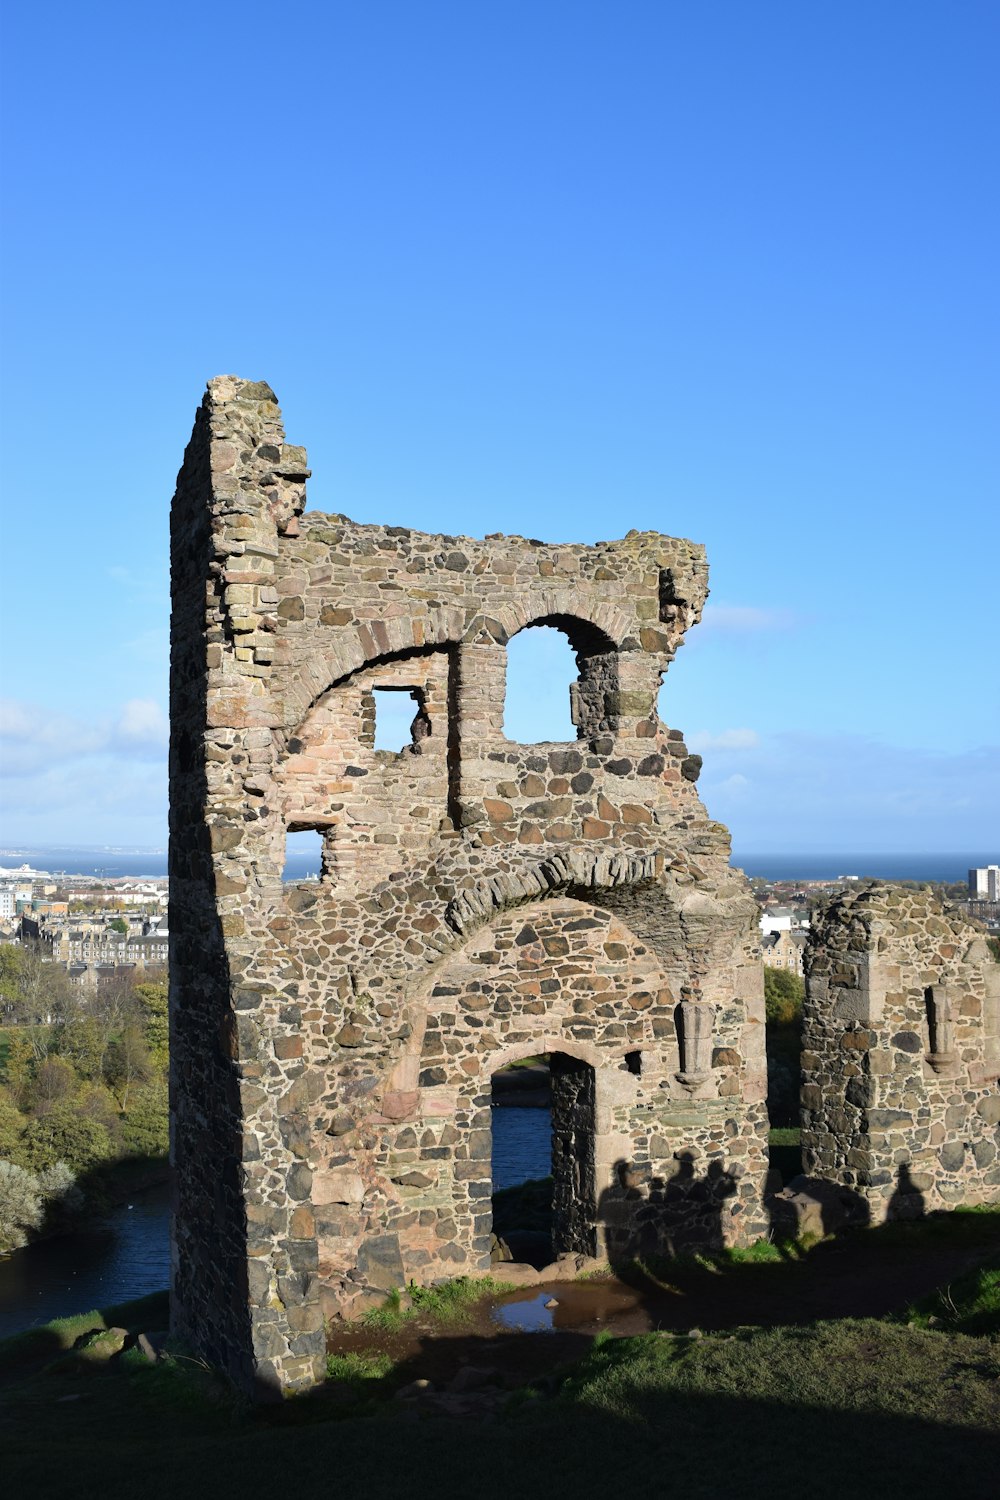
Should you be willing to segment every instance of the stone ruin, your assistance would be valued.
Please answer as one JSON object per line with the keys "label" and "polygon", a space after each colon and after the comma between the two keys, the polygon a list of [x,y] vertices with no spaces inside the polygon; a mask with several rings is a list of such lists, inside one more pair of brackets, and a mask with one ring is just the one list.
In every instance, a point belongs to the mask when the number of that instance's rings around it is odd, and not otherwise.
{"label": "stone ruin", "polygon": [[929,892],[871,883],[837,897],[816,918],[806,950],[807,989],[803,1033],[801,1108],[803,1164],[807,1176],[846,1188],[854,1199],[856,1218],[873,1223],[919,1215],[929,1210],[1000,1201],[1000,1090],[1000,964],[993,962],[982,932],[942,906]]}
{"label": "stone ruin", "polygon": [[[287,443],[269,386],[225,376],[210,382],[179,477],[172,513],[170,872],[174,1332],[244,1387],[262,1393],[305,1388],[323,1375],[325,1316],[358,1311],[375,1292],[491,1268],[491,1076],[514,1061],[547,1053],[552,1070],[553,1257],[611,1260],[748,1243],[768,1232],[765,1029],[757,905],[742,873],[731,868],[728,831],[709,817],[695,790],[700,761],[657,716],[658,687],[708,591],[703,548],[648,532],[589,547],[496,535],[473,541],[305,512],[306,452]],[[955,1191],[995,1193],[996,1096],[989,1061],[997,1011],[975,935],[950,939],[906,909],[906,936],[890,956],[903,911],[860,893],[856,909],[834,908],[813,951],[805,1117],[810,1165],[880,1203],[920,1121],[916,1167],[943,1202]],[[540,623],[562,630],[576,653],[572,743],[522,745],[504,737],[506,645],[521,630]],[[375,748],[379,694],[409,695],[415,708],[410,743],[398,753]],[[287,833],[311,828],[323,838],[320,880],[283,882]]]}

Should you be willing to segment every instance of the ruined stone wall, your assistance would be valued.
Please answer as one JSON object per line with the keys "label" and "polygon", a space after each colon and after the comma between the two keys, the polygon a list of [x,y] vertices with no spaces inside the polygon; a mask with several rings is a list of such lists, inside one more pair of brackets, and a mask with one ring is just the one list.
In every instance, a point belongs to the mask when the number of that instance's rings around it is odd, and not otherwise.
{"label": "ruined stone wall", "polygon": [[[750,1240],[765,1231],[766,1128],[763,1002],[756,906],[742,876],[730,869],[727,831],[708,817],[695,791],[699,761],[656,715],[659,681],[707,595],[704,552],[692,543],[644,532],[592,547],[434,536],[304,512],[305,451],[287,445],[270,388],[224,376],[209,385],[174,500],[171,793],[172,1101],[176,1179],[174,1322],[184,1337],[243,1381],[289,1389],[310,1383],[323,1369],[323,1310],[354,1308],[371,1289],[488,1268],[490,1252],[490,1076],[507,1062],[542,1052],[553,1054],[557,1246],[619,1256]],[[507,641],[532,622],[563,629],[577,653],[573,744],[516,745],[502,734]],[[400,753],[374,750],[373,703],[384,688],[414,692],[414,741]],[[282,882],[286,834],[316,827],[325,841],[322,879],[295,885]]]}
{"label": "ruined stone wall", "polygon": [[806,951],[806,999],[802,1063],[802,1143],[805,1174],[835,1182],[857,1194],[871,1221],[915,1215],[926,1210],[1000,1200],[1000,966],[993,962],[982,933],[940,905],[928,892],[868,884],[834,900],[816,917]]}

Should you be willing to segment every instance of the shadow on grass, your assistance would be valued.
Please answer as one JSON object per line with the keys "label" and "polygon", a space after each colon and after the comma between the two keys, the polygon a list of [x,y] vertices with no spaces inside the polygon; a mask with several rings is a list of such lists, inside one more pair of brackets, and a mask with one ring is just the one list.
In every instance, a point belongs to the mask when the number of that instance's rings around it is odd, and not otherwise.
{"label": "shadow on grass", "polygon": [[[901,1311],[912,1281],[925,1298],[944,1267],[955,1316],[978,1317],[1000,1306],[1000,1211],[948,1214],[849,1233],[783,1260],[769,1247],[631,1268],[645,1310],[680,1309],[679,1325],[704,1329],[703,1337],[610,1337],[579,1329],[516,1335],[481,1322],[470,1328],[406,1326],[391,1354],[377,1342],[336,1367],[340,1378],[311,1394],[270,1408],[253,1409],[212,1372],[182,1358],[151,1366],[135,1355],[90,1364],[73,1346],[83,1331],[116,1325],[132,1332],[165,1327],[166,1294],[33,1331],[0,1344],[0,1426],[6,1495],[132,1494],[139,1474],[144,1495],[264,1496],[290,1484],[305,1497],[347,1485],[373,1497],[422,1496],[483,1500],[616,1494],[710,1500],[736,1486],[741,1496],[774,1500],[857,1496],[992,1495],[1000,1429],[1000,1354],[996,1342],[939,1329],[857,1318],[874,1279],[879,1301]],[[430,1381],[430,1392],[401,1399],[396,1393],[417,1381]],[[850,1315],[837,1322],[813,1322],[828,1316],[841,1295]],[[952,1273],[975,1260],[964,1281]]]}
{"label": "shadow on grass", "polygon": [[[293,1487],[296,1496],[320,1496],[340,1488],[387,1500],[399,1496],[498,1500],[617,1495],[712,1500],[735,1489],[749,1500],[800,1500],[804,1489],[816,1500],[858,1496],[962,1494],[972,1500],[992,1493],[997,1446],[997,1349],[986,1341],[948,1338],[884,1324],[853,1323],[832,1329],[787,1330],[699,1340],[658,1337],[556,1344],[542,1334],[523,1338],[550,1353],[528,1390],[504,1404],[500,1386],[465,1418],[443,1413],[430,1401],[389,1400],[369,1414],[344,1414],[330,1390],[256,1412],[215,1398],[206,1381],[163,1366],[126,1365],[106,1379],[63,1370],[36,1377],[0,1405],[6,1494],[52,1497],[97,1493],[108,1499],[140,1490],[147,1497],[208,1494],[249,1500]],[[460,1369],[495,1370],[495,1340],[465,1335],[426,1340],[395,1373],[395,1382],[433,1377],[434,1357]],[[560,1369],[566,1350],[577,1363]]]}

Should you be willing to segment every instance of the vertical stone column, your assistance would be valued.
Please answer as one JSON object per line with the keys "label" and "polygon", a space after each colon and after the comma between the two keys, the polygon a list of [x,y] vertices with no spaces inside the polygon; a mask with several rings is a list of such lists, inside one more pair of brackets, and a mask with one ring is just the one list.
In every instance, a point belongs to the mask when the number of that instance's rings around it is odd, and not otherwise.
{"label": "vertical stone column", "polygon": [[243,1386],[261,1395],[313,1384],[322,1368],[324,1341],[315,1275],[316,1244],[300,1200],[308,1195],[308,1167],[281,1129],[282,1099],[303,1071],[301,1041],[279,1034],[279,1003],[267,983],[268,924],[281,900],[281,824],[273,784],[279,716],[271,690],[275,629],[283,604],[276,569],[283,537],[293,535],[304,503],[305,452],[285,444],[280,412],[269,386],[223,377],[210,383],[180,475],[171,515],[171,751],[170,755],[171,1013],[171,1133],[176,1202],[173,1223],[171,1323],[178,1336]]}
{"label": "vertical stone column", "polygon": [[596,1070],[587,1063],[562,1053],[554,1053],[550,1059],[553,1149],[553,1246],[555,1254],[570,1252],[592,1256],[596,1254],[596,1225],[597,1213],[595,1163],[596,1112]]}

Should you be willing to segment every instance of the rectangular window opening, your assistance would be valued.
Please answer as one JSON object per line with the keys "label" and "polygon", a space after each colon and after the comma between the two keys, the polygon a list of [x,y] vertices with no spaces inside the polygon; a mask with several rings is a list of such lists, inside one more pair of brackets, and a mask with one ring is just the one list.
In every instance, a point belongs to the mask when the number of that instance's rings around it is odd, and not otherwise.
{"label": "rectangular window opening", "polygon": [[424,694],[417,686],[388,686],[373,689],[375,708],[375,730],[374,747],[376,751],[385,751],[397,754],[418,744],[430,734],[430,721],[424,707]]}
{"label": "rectangular window opening", "polygon": [[295,882],[320,879],[323,872],[324,834],[320,828],[289,830],[286,836],[285,857],[283,880]]}

